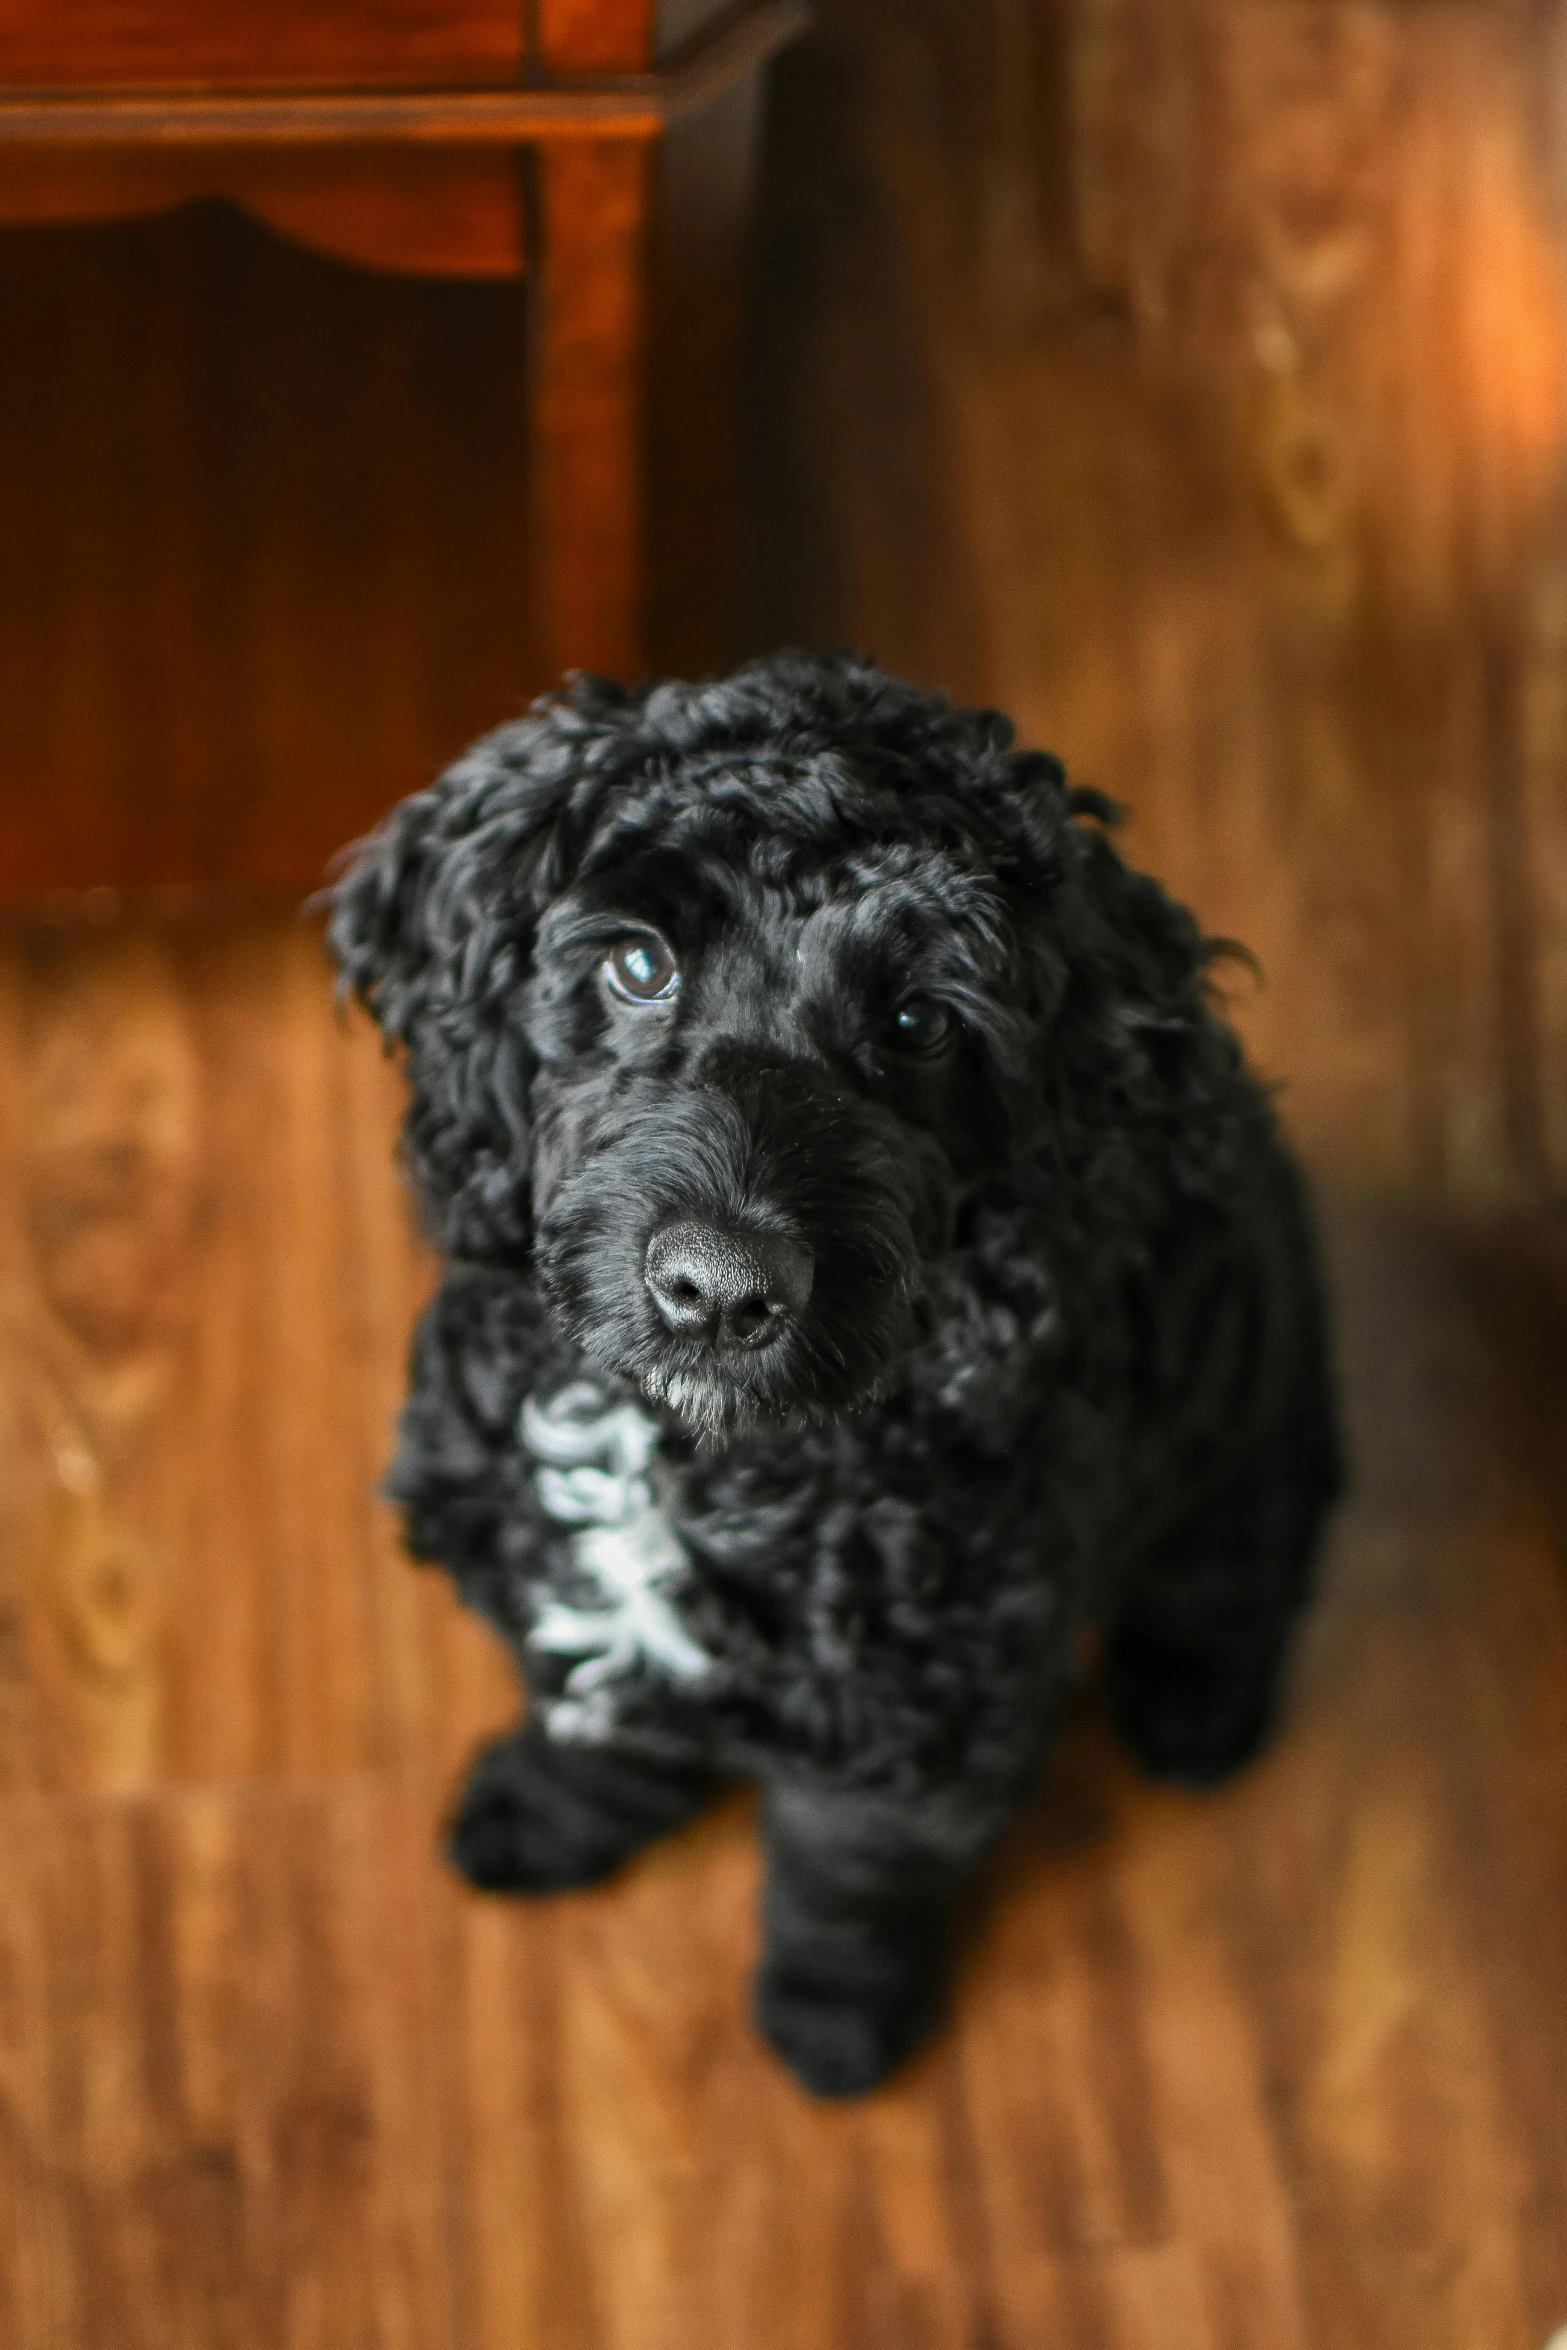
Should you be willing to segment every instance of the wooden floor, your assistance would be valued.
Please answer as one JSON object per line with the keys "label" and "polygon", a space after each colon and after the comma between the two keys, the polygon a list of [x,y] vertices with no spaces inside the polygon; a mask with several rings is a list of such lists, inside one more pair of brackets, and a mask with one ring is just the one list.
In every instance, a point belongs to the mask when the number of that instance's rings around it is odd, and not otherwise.
{"label": "wooden floor", "polygon": [[1541,88],[1567,88],[1567,5],[1500,11],[1480,0],[1365,8],[1340,0],[1074,0],[822,0],[822,36],[780,69],[778,163],[764,190],[764,276],[755,351],[750,637],[863,643],[892,667],[998,705],[1132,811],[1131,846],[1219,931],[1257,950],[1266,984],[1238,992],[1237,1017],[1263,1066],[1287,1081],[1294,1129],[1324,1170],[1480,1202],[1567,1186],[1567,305],[1567,108],[1524,150]]}
{"label": "wooden floor", "polygon": [[[505,1661],[435,1577],[411,1570],[371,1489],[387,1452],[409,1324],[430,1279],[391,1164],[399,1088],[363,1023],[338,1019],[315,929],[265,908],[155,920],[103,901],[20,913],[0,934],[0,2344],[14,2350],[1178,2350],[1539,2350],[1567,2318],[1567,1377],[1567,1056],[1555,1056],[1549,676],[1536,676],[1526,737],[1473,684],[1484,632],[1460,598],[1419,658],[1383,615],[1352,617],[1202,448],[1128,309],[1002,255],[1027,304],[995,303],[969,265],[997,224],[995,140],[947,119],[938,1],[826,0],[823,35],[779,77],[752,358],[748,588],[737,638],[855,639],[917,675],[1007,703],[1086,775],[1136,803],[1131,844],[1265,964],[1236,1010],[1320,1179],[1356,1471],[1278,1747],[1236,1787],[1202,1800],[1152,1792],[1120,1760],[1086,1695],[1039,1797],[972,1901],[951,2029],[887,2092],[843,2110],[810,2105],[746,2026],[757,1858],[740,1797],[597,1893],[521,1907],[464,1893],[436,1859],[437,1822],[462,1756],[516,1705]],[[452,493],[473,573],[459,577],[434,491],[370,493],[341,542],[260,436],[251,559],[221,626],[242,725],[203,666],[202,544],[167,550],[159,625],[111,596],[127,445],[74,513],[93,600],[78,618],[64,571],[39,589],[40,669],[12,635],[3,792],[81,779],[83,822],[111,803],[141,659],[208,696],[167,724],[177,832],[233,725],[277,813],[340,765],[365,812],[500,688],[509,545],[470,468],[506,442],[495,401],[443,378],[396,412]],[[375,291],[335,345],[403,383],[427,313]],[[137,232],[151,276],[208,266],[188,241],[241,235],[211,224]],[[285,265],[256,256],[284,369],[300,364]],[[1482,852],[1509,804],[1529,816],[1519,859]],[[93,644],[111,648],[100,705],[72,700]],[[1518,873],[1545,877],[1519,954]],[[49,402],[3,385],[47,445]],[[374,462],[394,486],[395,424],[382,417]],[[27,602],[14,540],[0,602]]]}
{"label": "wooden floor", "polygon": [[893,2089],[849,2111],[811,2108],[744,2023],[757,1871],[747,1804],[738,1800],[603,1891],[530,1909],[466,1895],[435,1859],[437,1814],[463,1752],[513,1709],[505,1664],[436,1578],[409,1569],[369,1488],[386,1450],[408,1321],[428,1278],[390,1164],[397,1088],[365,1026],[335,1018],[314,930],[262,916],[208,926],[18,929],[0,954],[3,1582],[0,1586],[0,2339],[17,2350],[196,2345],[854,2345],[1362,2346],[1386,2350],[1534,2350],[1567,2314],[1567,1597],[1560,1366],[1567,1337],[1567,1237],[1536,1219],[1486,1229],[1347,1194],[1326,1207],[1357,1471],[1279,1748],[1236,1788],[1207,1800],[1157,1794],[1135,1781],[1085,1700],[1042,1794],[974,1903],[953,2028]]}

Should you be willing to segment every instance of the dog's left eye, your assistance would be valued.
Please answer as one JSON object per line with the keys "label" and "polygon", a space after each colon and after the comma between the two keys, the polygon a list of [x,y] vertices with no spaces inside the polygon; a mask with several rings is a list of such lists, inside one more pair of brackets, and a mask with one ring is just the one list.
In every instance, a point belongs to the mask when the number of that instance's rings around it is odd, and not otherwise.
{"label": "dog's left eye", "polygon": [[941,1004],[926,998],[909,998],[898,1008],[891,1021],[890,1040],[897,1051],[912,1054],[931,1054],[947,1042],[953,1027],[953,1015]]}
{"label": "dog's left eye", "polygon": [[627,935],[616,943],[605,963],[605,974],[612,991],[626,1001],[641,1004],[670,999],[678,989],[679,971],[673,955],[662,939],[651,933],[641,932]]}

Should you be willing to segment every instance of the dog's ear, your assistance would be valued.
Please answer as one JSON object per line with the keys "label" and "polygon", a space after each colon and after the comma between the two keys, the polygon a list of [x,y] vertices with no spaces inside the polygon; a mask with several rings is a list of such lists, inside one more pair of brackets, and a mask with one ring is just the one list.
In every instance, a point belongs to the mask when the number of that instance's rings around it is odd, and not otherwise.
{"label": "dog's ear", "polygon": [[567,690],[481,740],[432,787],[402,803],[361,846],[333,893],[329,937],[344,983],[405,1054],[411,1097],[404,1138],[406,1154],[431,1236],[449,1256],[520,1264],[531,1249],[529,1094],[535,1066],[518,1016],[540,914],[569,878],[607,794],[639,754],[633,701],[612,684],[578,677]]}
{"label": "dog's ear", "polygon": [[1216,957],[1244,952],[1206,937],[1190,911],[1120,857],[1108,830],[1120,812],[1097,798],[1073,793],[1070,885],[1062,892],[1061,917],[1069,974],[1059,1031],[1061,1094],[1086,1126],[1098,1131],[1110,1156],[1129,1144],[1123,1163],[1129,1180],[1135,1161],[1183,1191],[1200,1195],[1210,1189],[1214,1163],[1229,1150],[1239,1046],[1217,1008],[1209,974]]}
{"label": "dog's ear", "polygon": [[1212,1107],[1232,1097],[1237,1046],[1214,1008],[1208,974],[1216,955],[1237,951],[1205,937],[1189,911],[1119,856],[1113,835],[1122,811],[1100,792],[1069,785],[1058,762],[1039,753],[1011,754],[1000,796],[1013,822],[1013,913],[1024,965],[1020,977],[1034,1024],[1031,1079],[1034,1106],[1056,1143],[1076,1158],[1100,1150],[1131,1173],[1146,1157],[1184,1178],[1180,1162],[1219,1130]]}

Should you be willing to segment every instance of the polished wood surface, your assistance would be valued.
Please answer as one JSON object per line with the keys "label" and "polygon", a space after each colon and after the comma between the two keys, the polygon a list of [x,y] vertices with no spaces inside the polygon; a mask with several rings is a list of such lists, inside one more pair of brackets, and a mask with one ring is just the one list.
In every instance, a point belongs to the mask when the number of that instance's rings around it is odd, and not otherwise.
{"label": "polished wood surface", "polygon": [[[442,307],[421,287],[400,299],[306,270],[205,220],[181,218],[141,240],[0,237],[0,295],[9,328],[15,412],[0,419],[0,506],[15,519],[0,615],[24,650],[21,727],[43,726],[1,783],[0,899],[69,887],[309,886],[334,848],[458,747],[426,726],[398,780],[310,728],[255,778],[250,714],[232,702],[185,772],[137,774],[146,694],[190,692],[189,655],[207,703],[231,666],[232,583],[266,576],[279,536],[318,566],[314,594],[330,601],[347,540],[340,503],[390,460],[399,482],[374,486],[372,604],[390,581],[431,570],[430,550],[406,538],[407,491],[431,515],[453,458],[520,542],[496,570],[493,530],[444,518],[469,597],[509,596],[510,651],[466,732],[575,665],[633,678],[653,659],[713,666],[726,652],[735,372],[760,69],[807,21],[803,0],[586,6],[543,0],[532,23],[531,82],[492,88],[333,89],[324,62],[315,87],[139,89],[134,42],[108,90],[0,91],[0,222],[115,222],[222,198],[322,254],[421,275],[532,280],[504,321],[495,303],[445,304],[447,392],[462,397],[458,366],[503,365],[461,414],[408,379],[406,360]],[[40,620],[39,583],[54,574],[82,609],[105,606],[111,634],[156,641],[154,660],[106,692],[102,648]],[[360,409],[342,438],[342,400],[300,408],[301,379],[343,384],[358,371]],[[316,508],[300,497],[301,476],[324,455],[337,493]],[[415,670],[446,662],[448,647],[429,638],[413,652]],[[0,34],[33,22],[0,1]],[[124,26],[184,22],[131,8]],[[172,627],[157,598],[165,582],[180,612]],[[392,639],[366,608],[370,637]]]}
{"label": "polished wood surface", "polygon": [[[299,254],[213,208],[167,222],[0,234],[0,307],[23,360],[0,377],[0,692],[12,750],[0,774],[0,899],[86,886],[310,889],[335,851],[487,726],[515,713],[570,660],[635,675],[649,637],[658,663],[701,672],[734,647],[730,492],[752,94],[744,89],[671,134],[659,191],[637,153],[589,141],[547,161],[535,223],[562,271],[553,288],[390,281]],[[459,213],[415,209],[394,224],[432,245],[451,227],[460,257],[473,257],[461,186],[440,183]],[[529,495],[547,458],[554,488]]]}
{"label": "polished wood surface", "polygon": [[9,225],[112,221],[163,213],[204,200],[227,199],[290,239],[320,253],[368,267],[440,276],[499,278],[517,276],[527,264],[521,180],[516,157],[507,151],[426,147],[398,154],[393,169],[372,150],[318,145],[303,153],[286,148],[236,153],[114,146],[58,151],[50,143],[6,146],[0,140],[0,219]]}
{"label": "polished wood surface", "polygon": [[438,1812],[463,1753],[515,1705],[506,1661],[437,1577],[410,1569],[370,1488],[387,1447],[408,1324],[430,1276],[391,1165],[398,1087],[366,1025],[336,1019],[314,928],[265,918],[14,928],[0,950],[0,1574],[0,2196],[0,2338],[22,2350],[147,2344],[683,2345],[1215,2346],[1537,2350],[1567,2311],[1567,2040],[1560,1981],[1567,1908],[1567,1605],[1559,1460],[1567,1295],[1516,1269],[1563,1243],[1538,1221],[1496,1230],[1343,1194],[1325,1203],[1357,1471],[1279,1746],[1232,1790],[1204,1799],[1155,1793],[1115,1755],[1091,1699],[1079,1708],[1041,1794],[971,1902],[952,2028],[894,2087],[854,2108],[813,2108],[770,2060],[743,2017],[757,1872],[751,1817],[740,1797],[599,1892],[528,1907],[466,1894],[436,1859]]}
{"label": "polished wood surface", "polygon": [[[334,51],[330,24],[310,19],[308,87],[248,89],[255,72],[201,73],[211,27],[176,9],[117,16],[119,63],[94,76],[91,26],[75,26],[63,55],[90,62],[51,89],[0,89],[0,222],[113,220],[171,210],[204,199],[227,199],[286,236],[341,260],[426,275],[508,277],[526,266],[522,147],[552,142],[664,140],[677,150],[667,176],[689,178],[680,157],[712,147],[711,129],[682,127],[708,110],[750,122],[758,70],[809,21],[805,0],[749,0],[749,5],[667,8],[656,27],[646,11],[541,9],[530,64],[549,79],[495,89],[452,82],[452,65],[429,69],[446,87],[362,87],[377,28],[385,40],[375,81],[401,58],[398,21],[357,10],[361,50]],[[705,208],[738,238],[752,154],[747,143],[740,171],[704,172]],[[150,40],[186,87],[145,90],[140,62]],[[0,5],[0,75],[7,39],[24,50],[35,25],[27,11]],[[591,211],[575,228],[575,246],[590,249],[599,224]],[[723,406],[731,401],[733,368],[709,350],[722,369]],[[634,340],[610,371],[623,377],[640,349]],[[596,637],[591,629],[569,658],[589,659]],[[275,19],[241,20],[276,40]],[[514,72],[521,57],[509,47],[501,61]]]}
{"label": "polished wood surface", "polygon": [[0,310],[19,361],[0,370],[0,698],[8,746],[0,786],[0,870],[6,887],[314,886],[333,853],[401,793],[418,788],[478,730],[516,712],[548,680],[526,627],[528,516],[523,409],[526,310],[520,286],[398,281],[306,257],[215,209],[167,222],[0,235]]}
{"label": "polished wood surface", "polygon": [[580,141],[540,154],[535,165],[540,228],[551,283],[540,304],[533,359],[540,488],[531,540],[545,671],[552,676],[571,665],[632,679],[646,670],[646,520],[644,443],[653,185],[651,158],[643,149]]}
{"label": "polished wood surface", "polygon": [[[689,650],[702,630],[656,636],[649,629],[649,537],[685,556],[675,590],[688,589],[725,537],[743,228],[760,68],[809,21],[805,0],[675,0],[656,12],[648,0],[539,0],[522,57],[523,13],[508,22],[506,50],[475,78],[472,11],[401,14],[352,6],[303,19],[231,5],[217,14],[157,0],[72,22],[56,51],[27,0],[0,0],[0,72],[25,86],[0,90],[0,222],[117,220],[221,198],[318,251],[378,268],[493,279],[532,269],[530,352],[519,392],[535,493],[526,548],[531,608],[515,613],[519,662],[526,633],[547,676],[580,665],[631,678],[646,669],[651,647]],[[0,858],[0,893],[89,880],[134,885],[141,877],[102,840],[54,843],[54,866]],[[655,452],[674,486],[660,510],[671,515],[690,475],[676,448],[694,440],[707,470],[692,531],[658,531],[647,463]],[[265,884],[281,856],[295,882],[307,875],[314,839],[283,850],[275,839],[233,878]],[[219,878],[190,845],[158,878],[173,885]],[[658,349],[677,362],[656,371],[650,312],[665,294],[671,306]],[[692,411],[683,437],[665,429],[675,407]],[[446,43],[432,55],[409,37],[435,30]],[[711,607],[711,590],[686,596],[692,613]]]}
{"label": "polished wood surface", "polygon": [[993,0],[983,41],[945,0],[839,2],[815,47],[780,66],[777,100],[811,171],[771,179],[755,361],[757,434],[770,462],[753,477],[751,633],[858,639],[895,666],[998,703],[1134,811],[1131,844],[1221,931],[1258,950],[1264,985],[1231,975],[1238,1016],[1263,1065],[1289,1081],[1296,1124],[1324,1165],[1483,1199],[1567,1182],[1567,499],[1563,499],[1567,10],[1274,4],[1237,0]]}
{"label": "polished wood surface", "polygon": [[[537,321],[533,368],[540,444],[548,452],[531,545],[544,665],[548,673],[574,664],[625,677],[645,668],[647,572],[644,405],[648,350],[653,175],[648,154],[580,140],[537,157],[535,187],[551,285]],[[539,61],[549,71],[627,71],[651,53],[657,23],[650,0],[539,0],[536,33]]]}
{"label": "polished wood surface", "polygon": [[123,84],[401,82],[449,79],[504,80],[518,71],[524,56],[524,13],[514,0],[380,0],[371,8],[361,0],[69,0],[5,0],[0,9],[0,83],[21,88],[68,84],[86,88]]}
{"label": "polished wood surface", "polygon": [[[80,93],[67,87],[0,95],[0,150],[190,147],[210,149],[331,145],[480,147],[583,137],[646,140],[701,106],[805,28],[805,0],[741,0],[717,11],[648,71],[637,70],[647,55],[649,34],[641,10],[629,21],[625,37],[611,38],[616,22],[610,11],[561,11],[542,15],[537,63],[553,78],[499,88],[458,86],[408,90],[321,86],[292,90],[214,89],[199,71],[185,76],[196,88],[135,88]],[[583,69],[599,59],[622,65],[624,71],[594,76]]]}
{"label": "polished wood surface", "polygon": [[[736,641],[854,640],[923,678],[1001,702],[1134,809],[1129,844],[1260,957],[1226,985],[1319,1176],[1355,1467],[1278,1746],[1233,1788],[1200,1800],[1151,1790],[1116,1755],[1089,1690],[1038,1796],[971,1900],[951,2029],[885,2093],[838,2111],[804,2101],[744,2023],[757,1859],[743,1794],[600,1891],[530,1907],[468,1895],[438,1863],[439,1814],[466,1750],[515,1708],[507,1663],[438,1578],[409,1568],[371,1488],[389,1446],[408,1329],[431,1277],[392,1164],[399,1086],[363,1022],[339,1019],[312,924],[203,896],[172,916],[97,896],[13,914],[0,941],[0,2336],[19,2350],[343,2350],[688,2350],[1540,2350],[1567,2318],[1567,1221],[1556,1203],[1564,1143],[1554,506],[1507,507],[1470,412],[1425,385],[1407,466],[1449,551],[1418,630],[1381,554],[1405,526],[1386,459],[1335,492],[1320,556],[1282,528],[1254,445],[1238,330],[1178,332],[1201,253],[1249,283],[1244,209],[1179,218],[1145,151],[1135,216],[1087,221],[1134,33],[1204,136],[1317,174],[1283,208],[1298,242],[1328,220],[1329,169],[1409,167],[1514,235],[1520,154],[1499,44],[1547,40],[1548,11],[1274,9],[1300,43],[1258,60],[1239,3],[1173,12],[996,5],[976,47],[934,1],[828,0],[822,36],[782,65],[773,106],[744,448],[748,585]],[[6,826],[46,850],[109,825],[142,877],[235,878],[262,840],[339,837],[520,697],[516,291],[388,285],[292,255],[212,216],[0,250],[31,365],[0,371]],[[1424,249],[1371,237],[1362,358],[1330,377],[1340,447],[1369,432],[1374,310],[1480,286],[1471,234]],[[1094,99],[1097,146],[1039,139]],[[1147,243],[1161,218],[1188,260],[1154,280]],[[1347,92],[1370,109],[1359,145],[1329,136]],[[1062,26],[1099,29],[1063,80]]]}

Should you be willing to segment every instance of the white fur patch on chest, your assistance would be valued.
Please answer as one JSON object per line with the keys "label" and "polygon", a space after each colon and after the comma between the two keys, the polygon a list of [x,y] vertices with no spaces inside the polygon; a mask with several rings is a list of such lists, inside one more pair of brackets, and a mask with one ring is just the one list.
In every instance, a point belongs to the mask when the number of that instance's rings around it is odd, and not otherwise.
{"label": "white fur patch on chest", "polygon": [[655,1493],[649,1472],[660,1440],[657,1424],[633,1402],[611,1405],[591,1380],[570,1384],[543,1404],[530,1397],[523,1403],[518,1428],[524,1448],[540,1463],[534,1486],[544,1512],[558,1524],[574,1528],[570,1549],[573,1570],[602,1597],[596,1606],[546,1599],[537,1611],[528,1644],[541,1652],[575,1658],[559,1696],[541,1702],[548,1734],[555,1738],[591,1741],[607,1737],[614,1727],[614,1684],[645,1666],[687,1685],[706,1675],[713,1660],[689,1635],[671,1604],[671,1594],[689,1572],[689,1560]]}

